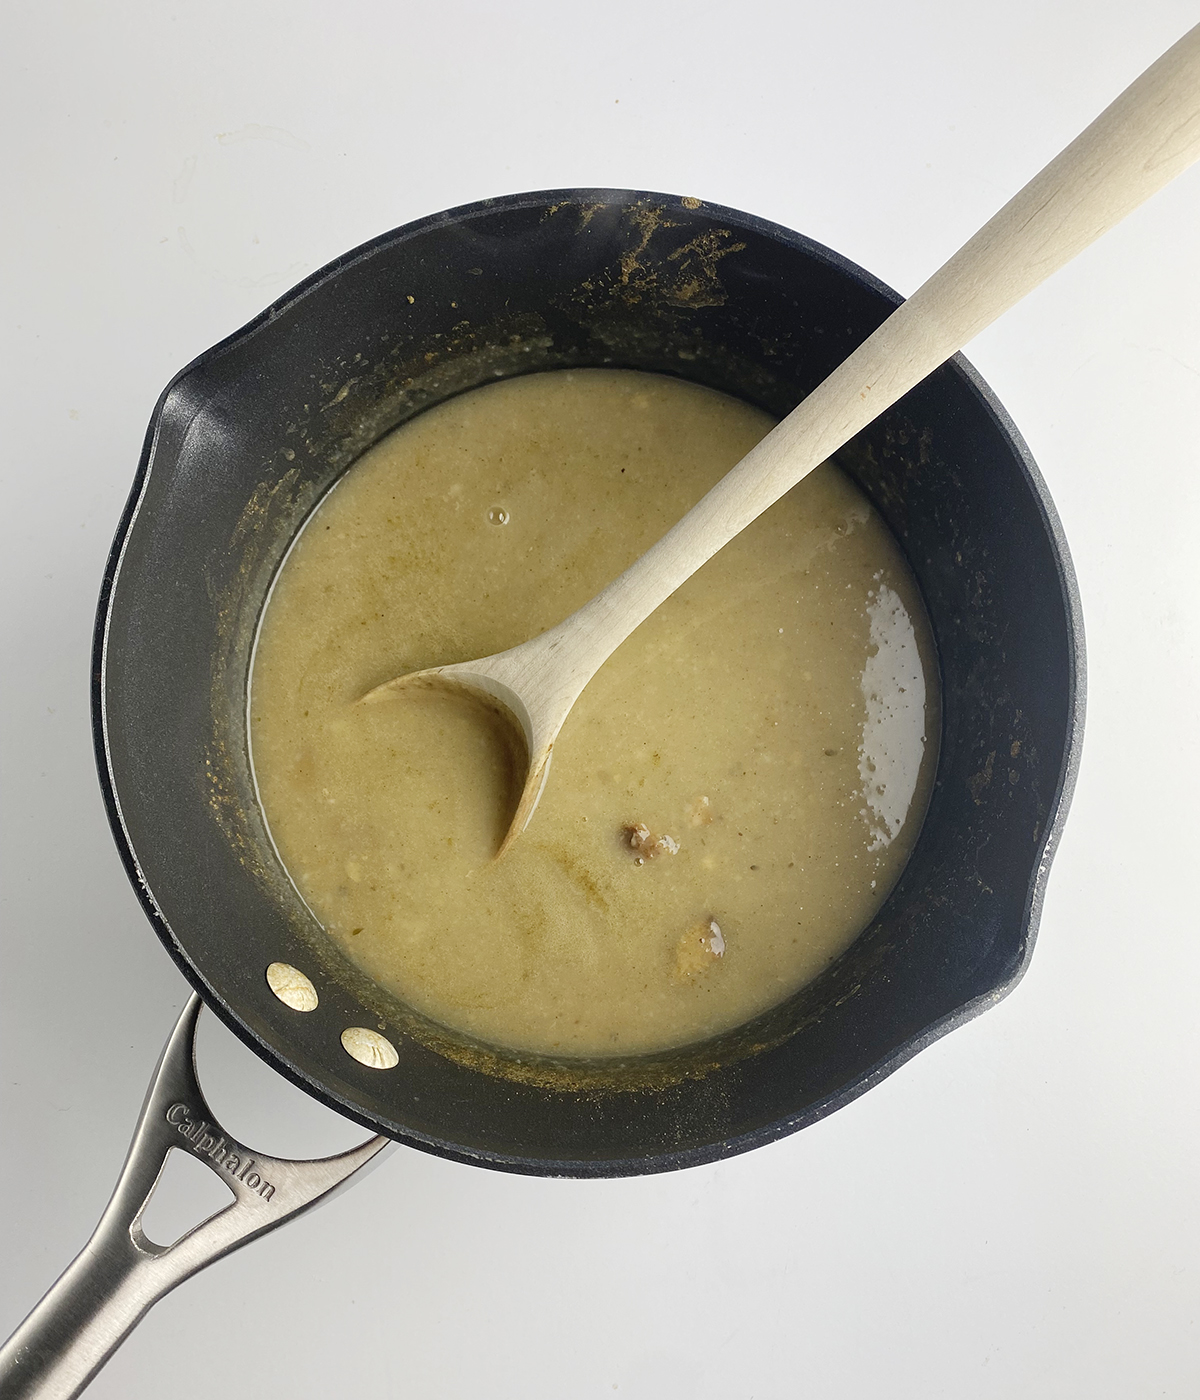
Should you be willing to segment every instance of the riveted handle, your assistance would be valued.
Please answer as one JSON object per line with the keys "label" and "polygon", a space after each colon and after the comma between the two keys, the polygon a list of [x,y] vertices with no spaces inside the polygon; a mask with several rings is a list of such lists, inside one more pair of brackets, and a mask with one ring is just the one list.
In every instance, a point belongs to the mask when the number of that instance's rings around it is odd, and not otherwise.
{"label": "riveted handle", "polygon": [[[153,1076],[120,1178],[97,1228],[85,1247],[0,1351],[0,1400],[68,1400],[81,1392],[154,1303],[191,1274],[319,1203],[395,1143],[378,1136],[345,1153],[312,1161],[289,1161],[254,1152],[220,1127],[204,1099],[195,1070],[195,1031],[202,1002],[193,994],[169,1038]],[[234,1192],[234,1201],[167,1247],[155,1244],[142,1232],[142,1216],[172,1147],[191,1153],[217,1174]]]}

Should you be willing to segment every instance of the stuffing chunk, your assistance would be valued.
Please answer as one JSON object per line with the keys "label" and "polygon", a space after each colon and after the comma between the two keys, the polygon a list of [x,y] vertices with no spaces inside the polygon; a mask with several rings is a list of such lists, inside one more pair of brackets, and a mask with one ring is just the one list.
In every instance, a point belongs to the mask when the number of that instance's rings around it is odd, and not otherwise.
{"label": "stuffing chunk", "polygon": [[624,828],[624,833],[628,846],[635,854],[635,864],[641,865],[663,854],[675,855],[680,849],[679,842],[669,835],[656,835],[644,824],[638,823]]}
{"label": "stuffing chunk", "polygon": [[726,944],[721,928],[715,919],[710,918],[700,922],[688,929],[680,939],[676,948],[675,967],[677,975],[686,978],[692,977],[713,967],[725,954]]}

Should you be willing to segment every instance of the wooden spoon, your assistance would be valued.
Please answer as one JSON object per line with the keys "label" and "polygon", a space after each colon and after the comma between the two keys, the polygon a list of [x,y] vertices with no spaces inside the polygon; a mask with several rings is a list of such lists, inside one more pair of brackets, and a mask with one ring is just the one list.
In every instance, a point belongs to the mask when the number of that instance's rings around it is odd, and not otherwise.
{"label": "wooden spoon", "polygon": [[499,703],[520,725],[528,755],[528,775],[499,855],[504,853],[529,822],[545,784],[555,739],[580,692],[613,651],[696,570],[801,479],[1040,283],[1200,156],[1200,29],[1199,25],[1184,36],[1110,105],[1082,134],[1033,179],[647,552],[594,598],[560,624],[517,647],[479,660],[427,669],[388,681],[363,698],[374,702],[410,685],[453,686]]}

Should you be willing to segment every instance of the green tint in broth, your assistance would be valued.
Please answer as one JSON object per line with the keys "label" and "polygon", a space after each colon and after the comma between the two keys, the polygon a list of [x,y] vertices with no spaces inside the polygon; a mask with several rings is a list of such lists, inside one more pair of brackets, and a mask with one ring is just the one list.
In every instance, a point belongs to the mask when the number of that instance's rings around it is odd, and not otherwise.
{"label": "green tint in broth", "polygon": [[734,1027],[786,998],[836,958],[868,923],[900,874],[921,825],[936,759],[937,699],[933,644],[919,594],[892,535],[857,488],[830,465],[811,475],[696,574],[617,651],[581,696],[557,743],[549,782],[531,825],[502,861],[494,861],[519,774],[504,728],[468,701],[420,690],[364,707],[358,698],[391,675],[502,651],[562,620],[649,547],[773,425],[759,410],[683,381],[630,371],[585,370],[542,373],[478,389],[420,415],[365,453],[310,519],[280,573],[262,624],[250,690],[253,762],[265,815],[287,871],[329,936],[382,987],[444,1025],[497,1046],[562,1056],[626,1055],[689,1044]]}

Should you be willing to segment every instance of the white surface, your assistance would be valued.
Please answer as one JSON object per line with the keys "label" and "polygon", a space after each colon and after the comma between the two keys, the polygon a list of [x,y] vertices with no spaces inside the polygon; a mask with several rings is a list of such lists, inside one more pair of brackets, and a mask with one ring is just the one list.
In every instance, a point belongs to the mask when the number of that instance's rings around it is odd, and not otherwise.
{"label": "white surface", "polygon": [[[1200,170],[1193,169],[967,349],[1027,437],[1060,509],[1079,575],[1090,656],[1085,757],[1029,975],[1007,1002],[936,1045],[847,1109],[791,1139],[713,1168],[611,1183],[529,1181],[403,1152],[330,1206],[222,1262],[161,1303],[92,1387],[97,1400],[244,1395],[774,1400],[778,1397],[1193,1397],[1200,1387],[1200,1221],[1193,1182],[1200,1141],[1195,802],[1200,629],[1192,571],[1200,522]],[[744,208],[820,238],[907,293],[1197,17],[1175,0],[937,3],[554,4],[210,3],[78,3],[9,6],[3,51],[4,610],[4,923],[0,949],[0,1335],[6,1335],[89,1234],[119,1168],[147,1078],[186,988],[146,925],[111,844],[94,775],[88,721],[89,639],[100,574],[156,395],[175,370],[335,254],[408,219],[491,194],[577,184],[659,188]],[[200,1072],[231,1128],[267,1151],[317,1152],[360,1135],[273,1076],[208,1017]]]}

